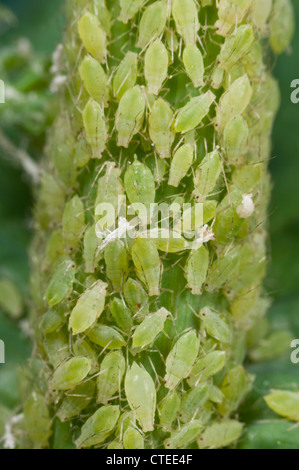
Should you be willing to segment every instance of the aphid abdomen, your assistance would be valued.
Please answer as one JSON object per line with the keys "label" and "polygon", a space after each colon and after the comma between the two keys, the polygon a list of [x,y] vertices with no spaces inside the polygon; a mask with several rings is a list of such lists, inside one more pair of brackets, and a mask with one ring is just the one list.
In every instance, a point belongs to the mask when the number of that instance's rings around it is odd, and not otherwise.
{"label": "aphid abdomen", "polygon": [[208,154],[205,157],[197,168],[195,173],[194,184],[195,188],[193,194],[198,199],[203,199],[211,193],[215,187],[221,172],[221,165],[219,153],[217,149],[215,151]]}
{"label": "aphid abdomen", "polygon": [[249,134],[248,126],[246,122],[241,115],[235,115],[227,124],[224,129],[223,134],[223,138],[224,146],[226,154],[227,162],[233,165],[238,165],[243,162],[246,151],[246,146]]}
{"label": "aphid abdomen", "polygon": [[136,45],[138,48],[142,49],[146,48],[149,44],[162,34],[165,28],[167,17],[167,9],[165,1],[156,1],[147,7],[144,12],[141,19],[139,27],[139,36]]}
{"label": "aphid abdomen", "polygon": [[225,69],[228,73],[232,66],[238,62],[246,53],[249,49],[254,40],[254,34],[253,29],[251,25],[241,25],[236,31],[232,37],[226,38],[225,42],[221,49],[217,62],[217,66],[221,69]]}
{"label": "aphid abdomen", "polygon": [[178,33],[182,36],[186,45],[192,45],[196,44],[197,40],[197,34],[199,29],[198,12],[198,8],[193,0],[173,0],[172,5],[172,13],[177,29]]}
{"label": "aphid abdomen", "polygon": [[145,109],[145,97],[139,85],[127,90],[121,98],[115,119],[115,126],[118,133],[117,145],[122,146],[127,148],[134,135],[139,132],[143,122]]}
{"label": "aphid abdomen", "polygon": [[170,173],[169,177],[168,184],[175,187],[179,186],[180,182],[186,175],[191,166],[193,161],[194,151],[190,144],[185,144],[177,150],[173,157],[171,162]]}
{"label": "aphid abdomen", "polygon": [[128,23],[137,13],[142,7],[144,3],[144,0],[120,0],[120,4],[121,10],[119,17],[119,21],[121,21],[124,23]]}
{"label": "aphid abdomen", "polygon": [[90,145],[92,150],[93,158],[97,158],[100,159],[105,148],[108,135],[107,130],[104,113],[101,107],[97,102],[90,98],[83,111],[83,121],[86,135],[86,139]]}
{"label": "aphid abdomen", "polygon": [[173,117],[173,113],[169,105],[166,101],[159,97],[155,102],[152,108],[151,112],[149,116],[149,134],[153,143],[158,153],[161,158],[166,158],[170,157],[171,151],[171,146],[174,140],[175,135],[172,129]]}
{"label": "aphid abdomen", "polygon": [[137,54],[129,51],[119,65],[115,73],[113,80],[113,91],[114,95],[119,101],[125,93],[127,91],[135,86],[137,78],[137,66],[138,68]]}
{"label": "aphid abdomen", "polygon": [[123,439],[123,443],[124,449],[144,449],[144,441],[143,437],[140,432],[136,429],[130,426],[129,426],[124,433]]}
{"label": "aphid abdomen", "polygon": [[121,389],[122,378],[124,374],[125,370],[125,360],[123,355],[121,351],[111,351],[106,355],[101,364],[100,373],[97,378],[97,401],[100,403],[107,404],[109,400],[113,397],[115,393]]}
{"label": "aphid abdomen", "polygon": [[86,89],[92,98],[96,101],[103,106],[106,106],[109,96],[109,90],[107,85],[108,79],[106,74],[102,67],[97,60],[87,54],[80,65],[79,68],[80,77],[83,82]]}
{"label": "aphid abdomen", "polygon": [[131,312],[125,304],[123,300],[119,298],[115,297],[114,297],[110,303],[110,310],[113,317],[118,327],[123,331],[127,333],[131,331],[133,324],[133,320]]}
{"label": "aphid abdomen", "polygon": [[196,88],[200,87],[204,85],[204,70],[205,72],[203,58],[201,51],[194,45],[189,45],[184,49],[183,56],[183,60],[186,71],[193,84]]}
{"label": "aphid abdomen", "polygon": [[171,391],[164,399],[159,405],[160,419],[160,423],[164,431],[167,432],[171,431],[173,423],[176,419],[179,411],[181,402],[179,397],[176,391]]}
{"label": "aphid abdomen", "polygon": [[209,253],[207,249],[202,245],[201,247],[197,249],[192,251],[187,261],[185,268],[185,273],[187,280],[189,288],[194,295],[200,295],[202,292],[202,287],[206,279],[209,265]]}
{"label": "aphid abdomen", "polygon": [[149,168],[145,165],[139,161],[135,160],[128,168],[125,174],[124,179],[125,190],[127,194],[129,200],[131,204],[136,203],[140,203],[145,204],[148,209],[149,205],[155,201],[155,185],[154,178]]}
{"label": "aphid abdomen", "polygon": [[93,415],[89,417],[83,425],[81,429],[81,433],[76,442],[76,446],[79,448],[86,448],[97,445],[105,441],[107,437],[111,434],[117,423],[120,413],[118,406],[107,405],[99,408]]}
{"label": "aphid abdomen", "polygon": [[175,120],[175,131],[184,133],[190,131],[194,129],[201,123],[204,118],[208,113],[211,106],[215,99],[215,95],[210,91],[209,91],[204,94],[197,97],[191,98],[190,100],[184,107],[180,109]]}
{"label": "aphid abdomen", "polygon": [[198,420],[194,420],[189,423],[184,425],[179,429],[173,432],[169,438],[164,441],[164,445],[166,449],[171,449],[184,448],[190,444],[197,439],[203,428],[202,423]]}
{"label": "aphid abdomen", "polygon": [[155,313],[150,314],[146,317],[140,325],[138,325],[132,337],[133,342],[132,344],[134,348],[143,348],[153,343],[156,338],[161,331],[163,331],[164,325],[166,320],[170,314],[165,308],[162,308]]}
{"label": "aphid abdomen", "polygon": [[164,45],[161,40],[157,39],[150,45],[146,51],[144,61],[144,71],[145,77],[147,84],[147,89],[149,93],[156,95],[158,94],[167,76],[168,66],[168,54],[166,49]]}
{"label": "aphid abdomen", "polygon": [[133,262],[136,270],[136,273],[139,278],[145,285],[147,287],[148,293],[151,296],[160,294],[161,266],[159,255],[157,249],[155,245],[151,240],[143,238],[137,238],[133,245],[131,253]]}
{"label": "aphid abdomen", "polygon": [[106,272],[107,276],[112,283],[114,289],[119,290],[123,284],[126,276],[128,272],[128,256],[126,248],[122,240],[117,239],[112,241],[105,249],[104,253],[104,257],[106,265]]}
{"label": "aphid abdomen", "polygon": [[80,19],[78,23],[79,34],[82,41],[87,51],[96,59],[101,63],[105,60],[106,56],[106,35],[97,19],[92,13],[86,12]]}

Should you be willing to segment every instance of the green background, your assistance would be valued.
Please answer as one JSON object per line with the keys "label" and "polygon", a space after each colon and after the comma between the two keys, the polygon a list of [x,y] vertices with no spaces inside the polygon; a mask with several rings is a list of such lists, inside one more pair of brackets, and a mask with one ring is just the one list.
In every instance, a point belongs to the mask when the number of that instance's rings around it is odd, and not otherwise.
{"label": "green background", "polygon": [[[299,26],[289,52],[283,55],[277,60],[274,73],[280,83],[282,98],[281,107],[274,127],[272,160],[270,165],[273,179],[273,192],[270,213],[271,258],[266,285],[268,291],[273,299],[269,315],[275,329],[290,328],[294,338],[299,338],[299,199],[298,191],[299,161],[299,105],[292,104],[290,97],[292,90],[290,86],[293,79],[299,78]],[[32,190],[22,171],[13,167],[1,154],[0,159],[0,277],[7,276],[15,281],[25,298],[28,294],[29,261],[27,253],[31,235],[30,223],[33,203]],[[240,448],[299,448],[299,428],[294,427],[291,423],[281,420],[265,406],[262,396],[271,388],[285,388],[299,391],[299,365],[291,364],[289,353],[278,360],[247,366],[257,377],[253,391],[241,411],[241,418],[249,424],[239,444]],[[7,31],[1,31],[1,47],[13,43],[18,37],[26,37],[30,39],[36,52],[49,58],[60,38],[64,23],[63,0],[52,0],[48,3],[37,0],[8,0],[0,3],[11,8],[17,18],[17,22]],[[0,404],[13,409],[18,404],[17,380],[16,367],[29,356],[31,349],[30,341],[15,322],[10,319],[0,309],[0,337],[6,344],[6,363],[0,366]],[[31,149],[36,158],[40,158],[44,135],[41,135],[37,146]],[[299,1],[293,0],[298,25],[299,23]],[[30,146],[30,138],[26,139],[26,133],[22,137],[21,144]],[[13,135],[17,141],[20,135]],[[27,312],[31,307],[27,305]]]}

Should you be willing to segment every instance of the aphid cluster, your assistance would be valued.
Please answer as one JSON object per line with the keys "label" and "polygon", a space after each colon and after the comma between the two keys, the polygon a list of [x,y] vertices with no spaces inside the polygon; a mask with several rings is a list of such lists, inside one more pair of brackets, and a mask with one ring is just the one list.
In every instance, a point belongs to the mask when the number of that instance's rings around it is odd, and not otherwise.
{"label": "aphid cluster", "polygon": [[[70,442],[79,448],[96,447],[115,449],[149,448],[156,444],[167,449],[183,448],[192,444],[202,448],[223,447],[237,441],[244,425],[231,417],[252,385],[252,378],[243,367],[246,345],[258,327],[268,305],[262,285],[265,270],[266,242],[265,224],[270,187],[267,166],[270,155],[269,139],[279,102],[279,91],[266,66],[264,37],[271,30],[270,43],[275,53],[280,53],[290,43],[292,22],[289,1],[222,0],[214,1],[176,0],[93,0],[68,0],[69,27],[64,44],[65,70],[69,80],[62,95],[61,113],[49,138],[48,150],[49,163],[43,178],[36,210],[36,236],[33,246],[32,290],[34,303],[33,322],[37,332],[36,360],[31,365],[32,376],[23,383],[25,426],[33,447],[44,447],[60,422],[70,424]],[[147,238],[154,215],[150,210],[153,203],[175,203],[180,210],[186,202],[190,204],[183,216],[191,225],[190,234],[182,234],[173,213],[170,218],[173,230],[170,234],[159,220],[151,233],[159,236]],[[198,224],[195,215],[198,202],[203,206],[203,221]],[[124,208],[131,212],[125,217],[122,212]],[[267,397],[274,403],[278,395]],[[138,232],[137,213],[142,230]],[[284,28],[287,17],[291,28]]]}

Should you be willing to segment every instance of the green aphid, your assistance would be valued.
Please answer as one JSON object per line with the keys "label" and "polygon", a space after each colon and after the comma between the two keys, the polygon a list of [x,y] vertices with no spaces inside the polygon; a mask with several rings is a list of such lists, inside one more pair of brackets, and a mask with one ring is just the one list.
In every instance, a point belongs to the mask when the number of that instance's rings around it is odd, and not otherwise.
{"label": "green aphid", "polygon": [[129,426],[124,433],[123,438],[123,448],[126,449],[144,449],[144,439],[141,433],[136,429],[130,426]]}
{"label": "green aphid", "polygon": [[223,400],[224,396],[222,392],[219,388],[214,385],[210,385],[209,394],[209,400],[214,403],[217,404],[221,403]]}
{"label": "green aphid", "polygon": [[263,179],[264,173],[265,175],[265,170],[264,166],[260,163],[256,164],[252,164],[244,165],[240,168],[235,169],[232,176],[232,182],[234,186],[244,193],[253,193],[260,189]]}
{"label": "green aphid", "polygon": [[41,180],[41,185],[39,191],[39,198],[35,210],[35,217],[39,224],[43,228],[47,228],[53,226],[57,226],[61,221],[61,216],[65,203],[65,195],[64,190],[62,186],[52,175],[48,173],[44,173]]}
{"label": "green aphid", "polygon": [[193,192],[194,196],[198,199],[203,199],[209,195],[214,189],[216,185],[220,175],[222,168],[218,148],[212,152],[206,155],[195,171],[194,184],[195,188]]}
{"label": "green aphid", "polygon": [[125,379],[125,393],[130,407],[137,419],[141,427],[144,432],[149,432],[154,430],[154,422],[156,406],[156,388],[153,380],[147,371],[134,362],[131,368],[128,369]]}
{"label": "green aphid", "polygon": [[208,91],[204,94],[191,98],[185,106],[179,110],[175,120],[175,131],[184,133],[192,130],[199,126],[202,121],[209,112],[211,106],[215,99],[215,95],[210,91]]}
{"label": "green aphid", "polygon": [[62,232],[64,239],[69,251],[73,251],[77,248],[79,244],[84,231],[85,225],[85,212],[84,205],[82,201],[78,195],[76,195],[69,200],[65,206],[62,219]]}
{"label": "green aphid", "polygon": [[76,266],[74,262],[67,259],[62,262],[57,266],[52,275],[48,286],[46,292],[46,298],[49,306],[51,307],[57,305],[65,299],[72,293],[73,289],[73,285],[75,281],[76,270]]}
{"label": "green aphid", "polygon": [[174,115],[169,104],[164,100],[162,98],[158,98],[155,102],[151,110],[149,117],[149,131],[150,137],[155,146],[157,152],[161,158],[169,158],[171,154],[171,147],[175,137],[175,134],[172,128],[173,120]]}
{"label": "green aphid", "polygon": [[194,154],[194,150],[192,146],[187,143],[180,147],[175,153],[171,161],[171,163],[168,184],[171,186],[178,187],[181,181],[187,174],[193,162]]}
{"label": "green aphid", "polygon": [[114,95],[117,100],[120,101],[125,92],[134,87],[136,83],[137,79],[138,65],[138,58],[137,54],[129,51],[125,56],[119,65],[117,69],[113,78],[112,86]]}
{"label": "green aphid", "polygon": [[224,420],[218,423],[214,423],[208,426],[203,433],[198,439],[197,442],[199,449],[214,449],[223,448],[228,446],[238,440],[241,435],[244,425],[236,420]]}
{"label": "green aphid", "polygon": [[98,324],[89,331],[87,335],[90,340],[94,343],[103,348],[110,349],[116,349],[120,348],[126,344],[126,342],[121,334],[115,329],[111,327],[104,325]]}
{"label": "green aphid", "polygon": [[98,351],[93,347],[90,344],[84,337],[77,337],[76,341],[73,344],[73,352],[75,356],[83,356],[87,358],[91,361],[91,366],[90,373],[93,374],[97,372],[99,368],[98,357]]}
{"label": "green aphid", "polygon": [[69,340],[64,331],[60,330],[61,331],[51,333],[46,335],[44,341],[44,345],[46,353],[48,360],[53,367],[57,368],[59,365],[70,357],[70,349]]}
{"label": "green aphid", "polygon": [[222,383],[220,389],[224,395],[224,399],[222,403],[218,406],[217,411],[220,415],[226,417],[233,411],[237,409],[241,402],[249,391],[250,391],[253,377],[246,373],[244,369],[241,365],[237,365],[237,366],[229,370]]}
{"label": "green aphid", "polygon": [[153,242],[149,239],[141,238],[137,238],[132,247],[131,252],[132,259],[135,267],[136,273],[138,277],[145,285],[147,289],[149,296],[160,295],[160,286],[162,271],[162,267],[157,248]]}
{"label": "green aphid", "polygon": [[244,70],[248,76],[253,78],[257,76],[262,76],[264,71],[263,54],[263,50],[261,44],[258,42],[254,42],[251,46],[246,55],[242,59],[242,63]]}
{"label": "green aphid", "polygon": [[167,49],[166,48],[160,39],[156,39],[147,49],[145,54],[144,61],[144,72],[145,78],[147,85],[147,89],[148,93],[156,95],[158,94],[163,84],[167,77],[169,62]]}
{"label": "green aphid", "polygon": [[59,258],[63,258],[65,253],[64,241],[62,231],[63,230],[59,229],[52,232],[47,242],[46,251],[44,262],[45,269],[52,269],[55,264]]}
{"label": "green aphid", "polygon": [[190,330],[178,339],[166,359],[166,364],[165,387],[171,390],[175,389],[179,382],[188,376],[194,364],[198,354],[199,348],[199,339],[195,330]]}
{"label": "green aphid", "polygon": [[45,400],[44,396],[37,392],[33,391],[26,400],[24,404],[24,420],[25,428],[33,444],[34,448],[43,448],[47,446],[50,437],[52,433],[51,429],[52,423],[52,419],[50,416],[50,412]]}
{"label": "green aphid", "polygon": [[201,51],[194,45],[189,45],[185,47],[183,54],[183,61],[186,72],[193,84],[196,88],[200,87],[204,85],[204,73],[205,71],[203,57]]}
{"label": "green aphid", "polygon": [[205,285],[205,289],[209,292],[213,292],[223,287],[226,282],[232,277],[237,270],[239,266],[240,260],[240,251],[239,247],[237,247],[232,249],[228,252],[222,254],[219,258],[214,261],[208,273]]}
{"label": "green aphid", "polygon": [[281,54],[290,44],[294,34],[295,26],[294,19],[295,15],[292,3],[290,0],[274,0],[273,9],[271,14],[270,23],[270,43],[273,51],[277,54]]}
{"label": "green aphid", "polygon": [[134,135],[139,132],[143,124],[145,108],[145,99],[144,94],[140,86],[136,85],[125,92],[120,101],[115,118],[115,126],[118,134],[117,145],[127,148]]}
{"label": "green aphid", "polygon": [[196,219],[196,205],[192,205],[192,207],[185,210],[184,213],[184,220],[186,224],[190,227],[192,231],[199,229],[215,218],[218,202],[215,200],[206,200],[202,203],[202,219],[199,223]]}
{"label": "green aphid", "polygon": [[194,365],[187,379],[187,381],[190,387],[194,386],[200,382],[204,382],[211,377],[223,369],[225,365],[226,361],[226,355],[225,351],[216,350],[208,353],[203,357],[198,359]]}
{"label": "green aphid", "polygon": [[91,362],[88,358],[76,356],[64,362],[58,366],[53,375],[49,383],[50,389],[55,390],[68,390],[74,387],[82,382],[86,377],[90,371],[91,367]]}
{"label": "green aphid", "polygon": [[210,397],[209,395],[210,391],[210,384],[206,382],[207,383],[202,383],[195,386],[193,388],[183,395],[181,406],[179,412],[179,419],[184,423],[190,422],[195,419],[200,419],[200,411]]}
{"label": "green aphid", "polygon": [[116,440],[115,440],[111,442],[110,442],[107,447],[108,450],[114,450],[118,449],[119,450],[123,449],[123,447],[122,443]]}
{"label": "green aphid", "polygon": [[236,115],[227,123],[224,129],[223,136],[223,141],[227,163],[233,165],[241,165],[244,161],[247,148],[247,143],[249,135],[249,131],[248,126],[246,122],[241,115]]}
{"label": "green aphid", "polygon": [[198,420],[194,420],[189,423],[185,424],[179,429],[171,433],[170,437],[164,441],[164,445],[166,449],[176,449],[180,448],[180,449],[184,448],[196,440],[201,432],[203,428],[202,423]]}
{"label": "green aphid", "polygon": [[107,162],[105,175],[99,178],[97,185],[97,192],[95,204],[95,208],[101,204],[107,204],[107,208],[110,203],[114,207],[115,213],[118,209],[119,200],[124,194],[124,189],[123,184],[120,177],[121,172],[115,163]]}
{"label": "green aphid", "polygon": [[[216,239],[220,246],[228,243],[238,236],[242,227],[244,226],[244,218],[240,217],[237,211],[238,208],[242,203],[243,196],[240,190],[232,187],[232,191],[224,197],[224,198],[218,206],[217,211],[216,220],[213,229]],[[226,275],[225,271],[223,274]]]}
{"label": "green aphid", "polygon": [[98,237],[96,233],[96,227],[94,224],[87,228],[84,235],[83,246],[83,251],[84,267],[85,273],[95,273],[97,269],[100,259],[101,261],[102,255],[98,249],[101,241]]}
{"label": "green aphid", "polygon": [[86,290],[83,293],[79,298],[76,304],[71,313],[69,323],[73,335],[75,335],[84,332],[89,328],[93,326],[98,319],[102,313],[105,305],[105,301],[107,292],[107,284],[99,279],[96,283]]}
{"label": "green aphid", "polygon": [[106,247],[104,252],[104,256],[106,267],[106,274],[108,278],[111,282],[115,290],[120,290],[125,280],[128,273],[129,267],[129,263],[127,250],[123,241],[118,239],[111,241]]}
{"label": "green aphid", "polygon": [[204,283],[205,283],[208,270],[209,266],[209,251],[203,245],[196,249],[192,250],[187,260],[185,267],[185,275],[188,283],[188,287],[193,295],[201,295]]}
{"label": "green aphid", "polygon": [[177,418],[180,407],[181,401],[179,396],[176,391],[170,391],[166,397],[161,402],[158,407],[159,408],[160,424],[164,432],[169,432],[172,430],[174,422]]}
{"label": "green aphid", "polygon": [[98,445],[105,441],[112,432],[116,425],[120,414],[119,407],[117,406],[108,405],[100,407],[91,417],[90,416],[87,420],[83,425],[81,429],[81,433],[79,437],[76,441],[76,446],[79,448],[86,448]]}
{"label": "green aphid", "polygon": [[176,253],[187,249],[189,243],[177,232],[172,231],[174,230],[155,228],[157,229],[151,229],[148,233],[151,238],[151,241],[156,245],[157,249],[163,252],[168,253]]}
{"label": "green aphid", "polygon": [[267,404],[274,412],[287,419],[291,421],[299,422],[299,393],[285,390],[272,390],[270,394],[266,395],[264,398]]}
{"label": "green aphid", "polygon": [[147,166],[135,159],[135,161],[130,165],[126,171],[124,178],[125,191],[131,204],[136,203],[140,203],[144,204],[148,208],[151,203],[154,203],[155,199],[155,184],[153,174]]}
{"label": "green aphid", "polygon": [[265,33],[266,25],[270,15],[272,9],[273,1],[274,0],[263,0],[262,2],[259,0],[254,0],[252,1],[251,10],[251,16],[254,24],[262,35]]}
{"label": "green aphid", "polygon": [[132,344],[133,348],[143,348],[153,343],[158,335],[163,331],[165,322],[171,314],[163,307],[156,312],[151,314],[150,314],[143,320],[141,324],[137,326],[132,337]]}
{"label": "green aphid", "polygon": [[154,3],[148,6],[143,13],[140,22],[139,27],[139,31],[138,40],[136,46],[141,49],[144,49],[152,42],[162,34],[165,28],[167,17],[167,9],[166,2],[162,1],[155,1]]}
{"label": "green aphid", "polygon": [[101,363],[100,372],[97,378],[97,401],[100,403],[107,404],[111,399],[115,393],[121,390],[121,384],[123,376],[125,372],[126,365],[124,357],[121,351],[111,351],[106,355]]}
{"label": "green aphid", "polygon": [[197,41],[197,35],[199,28],[199,22],[198,18],[199,8],[194,0],[173,0],[172,5],[172,13],[176,26],[178,34],[183,38],[186,46],[191,45],[195,45]]}
{"label": "green aphid", "polygon": [[223,83],[224,77],[224,70],[217,67],[216,67],[213,72],[211,78],[211,86],[216,90],[220,89]]}
{"label": "green aphid", "polygon": [[235,116],[244,112],[249,104],[252,96],[252,88],[249,80],[247,74],[244,74],[230,85],[228,89],[221,97],[217,108],[216,121],[216,128],[221,132],[223,131],[227,123]]}
{"label": "green aphid", "polygon": [[232,329],[230,325],[224,320],[222,315],[218,312],[211,310],[208,306],[200,310],[199,316],[201,320],[201,324],[208,334],[214,338],[221,343],[228,344],[232,341]]}
{"label": "green aphid", "polygon": [[149,309],[149,300],[148,295],[140,283],[136,280],[132,278],[128,278],[124,286],[124,295],[126,302],[133,314],[140,318],[142,318],[148,313]]}
{"label": "green aphid", "polygon": [[120,0],[120,4],[121,10],[118,20],[126,24],[127,23],[134,18],[135,15],[140,11],[143,6],[145,2],[144,0]]}
{"label": "green aphid", "polygon": [[107,52],[106,47],[106,35],[99,22],[97,18],[92,14],[88,12],[85,12],[78,22],[78,28],[80,37],[87,51],[100,63],[105,61]]}
{"label": "green aphid", "polygon": [[108,138],[107,126],[104,113],[102,108],[100,104],[96,102],[92,97],[85,106],[82,115],[86,138],[87,141],[91,147],[92,151],[92,156],[97,159],[101,159],[106,146],[106,142]]}
{"label": "green aphid", "polygon": [[217,59],[217,64],[218,68],[223,69],[228,72],[234,64],[236,64],[248,51],[250,47],[254,40],[254,34],[253,29],[251,25],[240,25],[236,30],[233,35],[228,37],[225,41],[222,47],[219,55]]}
{"label": "green aphid", "polygon": [[251,5],[252,0],[220,0],[218,3],[218,13],[219,19],[216,23],[217,30],[217,34],[225,37],[229,35],[229,34],[234,27],[241,23],[244,17],[247,13]]}
{"label": "green aphid", "polygon": [[131,330],[133,325],[133,321],[132,314],[130,310],[122,299],[114,297],[110,303],[109,306],[112,316],[119,329],[128,334],[129,334]]}
{"label": "green aphid", "polygon": [[59,406],[57,413],[58,418],[63,422],[68,420],[81,414],[81,413],[90,403],[94,396],[95,388],[95,383],[90,380],[85,383],[80,384],[73,389],[67,392]]}
{"label": "green aphid", "polygon": [[56,331],[60,328],[64,321],[64,313],[65,313],[63,309],[55,308],[51,308],[44,314],[40,323],[39,327],[44,334],[47,334],[52,333]]}
{"label": "green aphid", "polygon": [[76,168],[83,168],[87,165],[91,158],[92,157],[89,145],[85,138],[81,138],[78,142],[76,146],[76,149],[74,159],[74,164]]}
{"label": "green aphid", "polygon": [[103,106],[106,106],[109,98],[108,78],[103,68],[98,61],[89,55],[86,55],[81,63],[79,67],[79,71],[81,79],[87,91],[92,98],[97,102]]}

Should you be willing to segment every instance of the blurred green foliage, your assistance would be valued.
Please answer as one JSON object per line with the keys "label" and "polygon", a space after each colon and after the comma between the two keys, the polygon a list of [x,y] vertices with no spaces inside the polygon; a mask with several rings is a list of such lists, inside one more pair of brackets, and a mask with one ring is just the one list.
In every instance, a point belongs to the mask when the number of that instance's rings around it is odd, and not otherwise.
{"label": "blurred green foliage", "polygon": [[[299,338],[299,291],[298,287],[299,271],[299,199],[297,190],[299,170],[299,136],[298,127],[299,106],[291,103],[290,97],[292,80],[299,77],[299,55],[295,53],[299,45],[299,27],[293,42],[293,50],[278,59],[274,73],[279,80],[282,96],[281,108],[274,129],[271,168],[273,179],[273,193],[270,213],[271,259],[266,286],[274,302],[270,310],[270,318],[274,328],[278,330],[289,328],[295,338]],[[7,0],[0,3],[10,8],[14,14],[5,18],[0,12],[0,35],[2,48],[14,44],[22,37],[29,39],[35,52],[35,59],[30,58],[16,68],[12,78],[25,94],[33,90],[37,95],[30,101],[31,107],[27,120],[14,121],[11,115],[0,112],[0,129],[5,131],[13,142],[27,151],[36,159],[41,159],[45,137],[45,128],[50,125],[53,112],[49,106],[48,95],[50,55],[61,38],[64,22],[63,0],[44,2],[37,0]],[[26,300],[28,296],[29,261],[27,252],[31,236],[30,224],[33,201],[32,186],[21,169],[10,164],[9,156],[2,153],[0,160],[0,277],[7,277],[13,280]],[[289,354],[278,360],[247,366],[257,377],[253,391],[240,410],[241,418],[249,424],[240,444],[239,448],[299,448],[299,428],[286,421],[280,419],[266,406],[262,397],[272,388],[299,390],[299,365],[291,364]],[[6,316],[0,309],[0,338],[6,342],[6,364],[0,366],[0,404],[12,409],[18,405],[17,378],[17,368],[30,354],[31,344],[20,324]],[[293,0],[297,19],[299,24],[299,1]],[[0,74],[6,74],[1,65],[1,53],[0,49]],[[21,70],[26,70],[27,76],[22,75]],[[36,114],[32,120],[32,109]]]}

